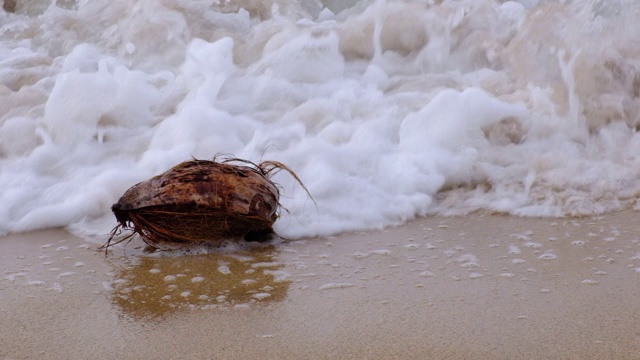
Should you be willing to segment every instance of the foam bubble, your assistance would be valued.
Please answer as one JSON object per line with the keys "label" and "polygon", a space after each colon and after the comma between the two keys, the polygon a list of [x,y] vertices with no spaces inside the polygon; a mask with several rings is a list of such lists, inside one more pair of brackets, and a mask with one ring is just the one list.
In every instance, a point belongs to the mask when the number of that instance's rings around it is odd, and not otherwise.
{"label": "foam bubble", "polygon": [[591,279],[585,279],[581,281],[582,284],[591,285],[595,285],[599,284],[599,282],[595,280]]}
{"label": "foam bubble", "polygon": [[354,287],[355,285],[351,283],[327,283],[319,287],[319,290],[340,289]]}
{"label": "foam bubble", "polygon": [[257,298],[255,299],[261,300],[265,299],[269,297],[271,297],[271,295],[270,293],[262,292],[261,293],[257,293],[252,295],[252,297]]}
{"label": "foam bubble", "polygon": [[64,277],[68,277],[78,274],[75,272],[63,272],[57,275],[58,278]]}
{"label": "foam bubble", "polygon": [[538,259],[543,260],[554,260],[558,258],[559,257],[555,254],[549,251],[547,251],[541,255],[538,256]]}
{"label": "foam bubble", "polygon": [[523,244],[524,247],[528,247],[530,248],[537,249],[542,247],[542,244],[535,242],[527,242]]}
{"label": "foam bubble", "polygon": [[435,276],[432,272],[428,271],[423,271],[418,275],[421,277],[435,277]]}
{"label": "foam bubble", "polygon": [[508,250],[509,248],[509,252],[508,253],[512,255],[516,255],[521,254],[521,251],[518,246],[513,245],[509,245]]}

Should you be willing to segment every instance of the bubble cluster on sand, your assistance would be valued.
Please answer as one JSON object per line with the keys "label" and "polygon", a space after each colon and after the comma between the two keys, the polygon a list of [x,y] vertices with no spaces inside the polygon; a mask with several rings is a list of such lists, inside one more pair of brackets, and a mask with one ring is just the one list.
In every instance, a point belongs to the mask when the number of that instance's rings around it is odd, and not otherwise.
{"label": "bubble cluster on sand", "polygon": [[183,309],[211,309],[244,308],[252,304],[281,300],[286,292],[290,283],[287,272],[282,269],[284,265],[274,259],[272,255],[264,250],[258,249],[253,252],[228,253],[224,252],[182,256],[141,256],[129,265],[122,265],[116,278],[111,284],[113,301],[127,314],[136,317],[153,317]]}
{"label": "bubble cluster on sand", "polygon": [[[17,255],[9,259],[4,259],[0,267],[0,288],[4,281],[15,287],[28,287],[32,289],[26,296],[33,297],[54,293],[63,293],[69,290],[75,291],[83,287],[87,290],[91,290],[98,293],[103,290],[101,285],[103,273],[96,270],[96,266],[87,266],[94,254],[94,249],[82,246],[71,246],[72,241],[82,241],[76,238],[70,239],[64,237],[56,242],[35,246],[24,255]],[[39,239],[33,239],[28,237],[26,241],[36,241]],[[60,234],[56,234],[52,237],[59,237]],[[31,245],[27,243],[27,248]]]}

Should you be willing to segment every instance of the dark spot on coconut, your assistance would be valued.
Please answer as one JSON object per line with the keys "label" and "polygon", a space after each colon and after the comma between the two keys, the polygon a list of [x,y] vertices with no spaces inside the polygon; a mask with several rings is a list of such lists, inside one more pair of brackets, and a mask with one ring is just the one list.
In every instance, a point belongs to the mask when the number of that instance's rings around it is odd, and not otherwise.
{"label": "dark spot on coconut", "polygon": [[249,214],[252,215],[257,215],[263,212],[273,213],[275,209],[270,208],[265,200],[259,195],[255,195],[252,199],[250,204],[249,207]]}
{"label": "dark spot on coconut", "polygon": [[199,173],[191,173],[193,174],[185,175],[181,180],[184,182],[207,182],[210,180],[207,174]]}
{"label": "dark spot on coconut", "polygon": [[237,175],[243,178],[249,177],[247,176],[249,175],[245,172],[243,171],[239,171],[235,173],[237,174]]}
{"label": "dark spot on coconut", "polygon": [[244,240],[248,242],[265,242],[270,240],[274,238],[275,232],[271,229],[264,229],[266,230],[254,231],[249,232],[244,236]]}
{"label": "dark spot on coconut", "polygon": [[3,7],[3,9],[7,12],[14,13],[16,10],[16,0],[4,0]]}

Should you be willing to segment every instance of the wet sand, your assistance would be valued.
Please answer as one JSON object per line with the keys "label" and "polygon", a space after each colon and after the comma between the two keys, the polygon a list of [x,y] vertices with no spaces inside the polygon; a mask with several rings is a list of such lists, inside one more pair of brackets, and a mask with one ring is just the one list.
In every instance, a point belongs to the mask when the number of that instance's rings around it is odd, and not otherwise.
{"label": "wet sand", "polygon": [[387,230],[292,242],[225,253],[183,256],[143,255],[139,240],[106,255],[97,246],[60,229],[0,237],[0,359],[516,359],[640,359],[640,214],[628,211],[595,218],[559,219],[525,219],[493,215],[477,215],[455,218],[429,217]]}

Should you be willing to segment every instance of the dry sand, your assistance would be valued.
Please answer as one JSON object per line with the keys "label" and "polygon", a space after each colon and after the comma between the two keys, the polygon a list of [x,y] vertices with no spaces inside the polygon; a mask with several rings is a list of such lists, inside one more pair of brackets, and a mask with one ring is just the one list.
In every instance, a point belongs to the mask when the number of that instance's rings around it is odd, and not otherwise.
{"label": "dry sand", "polygon": [[596,218],[564,219],[524,219],[492,215],[479,215],[457,218],[431,217],[388,230],[293,242],[223,254],[162,257],[142,255],[138,241],[105,256],[94,244],[58,230],[0,237],[0,359],[640,359],[640,226],[637,213],[629,211]]}

